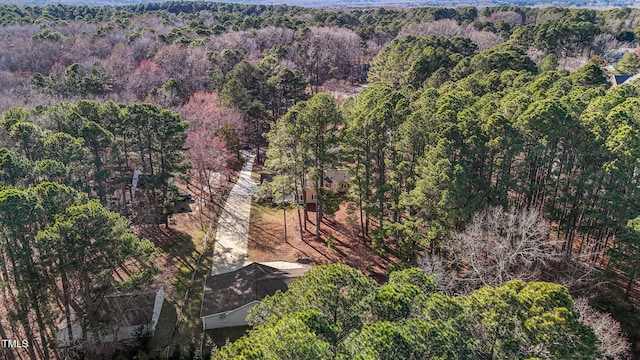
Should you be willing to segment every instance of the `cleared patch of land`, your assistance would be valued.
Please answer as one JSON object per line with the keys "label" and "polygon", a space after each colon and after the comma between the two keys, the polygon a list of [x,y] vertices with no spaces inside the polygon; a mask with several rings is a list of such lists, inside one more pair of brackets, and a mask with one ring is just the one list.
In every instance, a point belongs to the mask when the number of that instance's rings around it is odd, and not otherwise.
{"label": "cleared patch of land", "polygon": [[388,266],[393,262],[392,258],[375,254],[369,241],[363,242],[359,236],[356,226],[349,224],[346,203],[344,203],[332,219],[324,219],[321,226],[321,241],[315,240],[315,212],[309,212],[310,220],[307,224],[307,231],[303,230],[301,239],[297,209],[287,209],[286,214],[287,235],[285,240],[285,219],[282,208],[254,204],[252,206],[248,250],[249,260],[258,262],[267,261],[286,261],[319,264],[342,263],[350,265],[372,276],[379,281],[385,281]]}

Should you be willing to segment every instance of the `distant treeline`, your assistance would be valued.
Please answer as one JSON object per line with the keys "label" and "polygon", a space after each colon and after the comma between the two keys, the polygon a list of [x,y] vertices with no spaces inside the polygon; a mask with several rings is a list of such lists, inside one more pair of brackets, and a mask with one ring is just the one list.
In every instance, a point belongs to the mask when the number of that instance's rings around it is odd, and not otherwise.
{"label": "distant treeline", "polygon": [[[530,8],[538,3],[524,1],[516,6],[490,6],[479,9],[471,6],[453,8],[437,7],[409,8],[353,8],[331,9],[308,8],[286,5],[237,4],[212,2],[174,2],[148,3],[121,6],[51,5],[40,6],[0,5],[0,25],[33,23],[48,27],[52,22],[79,21],[90,23],[105,23],[125,28],[125,21],[141,14],[161,17],[169,24],[175,23],[176,17],[189,21],[188,28],[202,35],[215,35],[233,31],[264,28],[273,26],[297,30],[312,26],[335,26],[347,28],[354,31],[366,42],[378,29],[394,36],[406,25],[443,20],[454,20],[460,25],[471,25],[479,30],[487,30],[508,37],[519,27],[531,28],[558,18],[592,22],[599,27],[600,32],[614,34],[617,40],[635,40],[637,10],[626,8],[616,8],[603,11],[549,7],[545,8]],[[621,2],[615,5],[632,5]],[[574,5],[589,5],[584,2]]]}

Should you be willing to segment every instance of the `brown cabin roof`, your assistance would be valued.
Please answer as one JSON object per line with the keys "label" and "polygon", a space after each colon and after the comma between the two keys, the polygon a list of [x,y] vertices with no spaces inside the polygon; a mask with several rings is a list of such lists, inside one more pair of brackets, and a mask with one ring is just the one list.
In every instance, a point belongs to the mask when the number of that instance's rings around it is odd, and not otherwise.
{"label": "brown cabin roof", "polygon": [[[126,293],[115,293],[105,296],[99,306],[100,316],[111,324],[119,326],[129,326],[146,325],[151,324],[153,316],[155,301],[157,293],[161,288],[157,286],[153,286],[143,290]],[[60,329],[67,327],[66,317],[61,314],[56,327]],[[78,321],[78,315],[75,311],[71,313],[72,322]]]}
{"label": "brown cabin roof", "polygon": [[102,309],[106,316],[111,316],[115,319],[117,326],[132,326],[151,323],[154,307],[154,303],[157,290],[144,293],[137,293],[121,294],[105,297]]}
{"label": "brown cabin roof", "polygon": [[256,300],[260,300],[269,295],[275,294],[277,290],[286,291],[290,283],[306,272],[309,268],[280,269],[257,263],[252,263],[240,269],[230,272],[206,277],[201,313],[201,317],[233,310]]}

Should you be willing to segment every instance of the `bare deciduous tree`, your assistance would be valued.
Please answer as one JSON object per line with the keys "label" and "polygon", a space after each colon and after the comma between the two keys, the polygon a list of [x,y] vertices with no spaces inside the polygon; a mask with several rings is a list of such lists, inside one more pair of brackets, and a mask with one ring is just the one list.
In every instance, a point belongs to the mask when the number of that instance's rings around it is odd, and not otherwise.
{"label": "bare deciduous tree", "polygon": [[472,40],[472,42],[478,46],[478,51],[482,51],[493,47],[504,42],[506,40],[501,36],[492,32],[484,31],[480,31],[472,30],[465,36]]}
{"label": "bare deciduous tree", "polygon": [[402,28],[398,34],[398,38],[408,35],[420,36],[437,35],[441,35],[449,37],[458,36],[466,36],[467,31],[454,20],[450,19],[444,19],[432,22],[426,22],[410,24]]}
{"label": "bare deciduous tree", "polygon": [[441,255],[425,253],[419,257],[417,263],[421,270],[426,274],[433,276],[436,282],[438,290],[447,293],[455,293],[455,288],[456,284],[455,273],[448,269],[445,259]]}
{"label": "bare deciduous tree", "polygon": [[187,54],[185,68],[178,79],[181,84],[184,96],[188,98],[191,95],[199,91],[206,91],[211,80],[210,76],[212,69],[211,63],[208,57],[207,50],[203,47],[195,47],[197,48],[188,49]]}
{"label": "bare deciduous tree", "polygon": [[238,32],[233,32],[222,34],[212,38],[212,42],[211,46],[213,50],[218,51],[225,49],[234,49],[243,53],[249,59],[258,60],[260,53],[259,46],[255,38],[248,32],[240,31]]}
{"label": "bare deciduous tree", "polygon": [[458,276],[456,288],[459,292],[466,293],[485,285],[501,285],[513,279],[530,280],[536,280],[540,278],[542,271],[559,258],[560,254],[553,242],[549,240],[550,225],[540,215],[536,210],[517,210],[512,208],[506,211],[501,207],[491,207],[475,215],[462,233],[453,235],[451,252],[452,268],[456,270]]}
{"label": "bare deciduous tree", "polygon": [[113,48],[109,56],[106,58],[105,63],[107,70],[113,77],[115,82],[114,85],[114,90],[120,92],[127,88],[128,85],[126,81],[129,74],[133,72],[138,63],[135,59],[135,55],[133,49],[128,44],[122,43],[118,43]]}
{"label": "bare deciduous tree", "polygon": [[166,82],[166,75],[164,72],[155,62],[145,59],[140,62],[128,79],[129,89],[137,99],[142,99],[149,91],[153,87],[160,87],[165,80]]}
{"label": "bare deciduous tree", "polygon": [[260,51],[263,51],[277,45],[289,45],[295,42],[295,38],[296,34],[294,30],[285,28],[275,27],[268,27],[254,31],[256,41],[258,45]]}
{"label": "bare deciduous tree", "polygon": [[496,11],[489,16],[488,19],[493,22],[496,23],[500,21],[504,21],[506,23],[514,25],[523,25],[523,16],[515,11]]}
{"label": "bare deciduous tree", "polygon": [[604,33],[606,34],[600,34],[595,36],[592,42],[591,46],[592,52],[596,55],[602,56],[605,60],[610,61],[618,60],[615,57],[621,56],[618,49],[621,47],[621,44],[615,39],[613,35]]}
{"label": "bare deciduous tree", "polygon": [[595,290],[599,284],[593,280],[598,278],[599,270],[593,265],[593,261],[588,260],[588,256],[580,256],[569,259],[564,257],[560,258],[552,264],[551,269],[548,273],[549,277],[542,280],[549,280],[564,286],[570,290],[572,294],[578,293],[583,294],[587,294]]}
{"label": "bare deciduous tree", "polygon": [[153,33],[149,31],[145,31],[138,37],[134,40],[128,43],[132,49],[136,62],[139,62],[143,60],[152,58],[157,51],[160,46]]}
{"label": "bare deciduous tree", "polygon": [[196,92],[189,100],[179,111],[183,119],[188,120],[190,124],[190,129],[194,130],[202,127],[213,132],[214,134],[218,134],[221,128],[227,125],[231,125],[238,133],[242,132],[244,126],[242,118],[242,114],[239,110],[222,106],[221,102],[216,94],[200,92]]}
{"label": "bare deciduous tree", "polygon": [[440,35],[449,37],[458,36],[470,38],[478,47],[479,51],[490,48],[505,41],[501,36],[491,32],[485,31],[478,31],[471,25],[463,26],[459,25],[455,20],[448,19],[444,19],[433,22],[426,22],[407,25],[401,29],[397,37],[400,38],[407,35],[411,35],[424,37],[430,35]]}
{"label": "bare deciduous tree", "polygon": [[577,298],[574,302],[574,310],[580,314],[579,320],[585,325],[591,328],[598,338],[597,346],[601,353],[601,359],[614,360],[622,360],[631,359],[630,344],[625,334],[623,333],[619,322],[612,318],[610,314],[599,311],[588,304],[588,298]]}
{"label": "bare deciduous tree", "polygon": [[370,62],[375,56],[379,52],[393,40],[393,36],[390,34],[381,30],[375,30],[366,43],[366,49],[364,49],[364,54],[365,62]]}
{"label": "bare deciduous tree", "polygon": [[186,156],[192,165],[192,180],[195,180],[196,185],[202,192],[201,197],[213,197],[215,188],[213,181],[214,174],[226,170],[228,161],[234,157],[229,151],[225,140],[206,129],[199,128],[194,131],[190,131],[187,137],[187,142],[188,150]]}
{"label": "bare deciduous tree", "polygon": [[350,79],[354,72],[355,68],[363,59],[359,36],[351,30],[343,28],[329,27],[312,27],[302,35],[302,39],[299,44],[295,44],[293,53],[295,56],[294,61],[298,70],[305,74],[314,93],[318,91],[318,87],[331,78],[340,79]]}

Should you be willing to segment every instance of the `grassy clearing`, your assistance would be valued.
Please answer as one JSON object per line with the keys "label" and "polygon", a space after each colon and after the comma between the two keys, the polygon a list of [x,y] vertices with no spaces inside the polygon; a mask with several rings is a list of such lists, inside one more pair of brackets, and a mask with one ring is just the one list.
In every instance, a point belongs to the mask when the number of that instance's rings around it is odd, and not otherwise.
{"label": "grassy clearing", "polygon": [[254,220],[259,223],[265,215],[268,216],[276,216],[281,215],[282,209],[280,208],[270,206],[256,203],[254,202],[251,206],[251,220]]}
{"label": "grassy clearing", "polygon": [[155,336],[150,339],[150,345],[149,347],[155,351],[166,352],[170,344],[169,342],[172,336],[177,318],[176,308],[177,310],[177,304],[166,296],[156,328]]}

